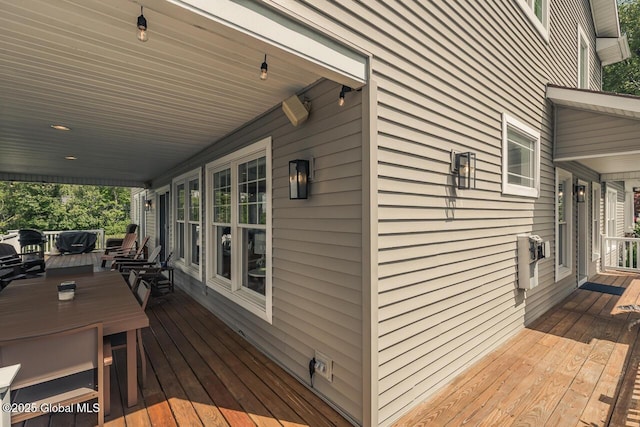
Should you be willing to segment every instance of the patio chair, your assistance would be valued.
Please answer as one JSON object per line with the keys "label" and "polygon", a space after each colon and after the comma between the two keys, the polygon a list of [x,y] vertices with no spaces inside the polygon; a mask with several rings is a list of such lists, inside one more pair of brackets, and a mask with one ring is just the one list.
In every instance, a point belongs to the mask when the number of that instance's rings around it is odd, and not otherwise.
{"label": "patio chair", "polygon": [[101,266],[104,267],[106,266],[106,261],[112,261],[114,256],[117,254],[124,255],[130,254],[135,251],[135,247],[137,236],[135,233],[127,233],[123,240],[122,245],[118,246],[114,246],[106,248],[104,254],[101,259]]}
{"label": "patio chair", "polygon": [[[143,279],[148,282],[152,290],[152,295],[155,296],[163,295],[169,292],[173,292],[173,268],[169,266],[169,262],[172,256],[172,251],[164,261],[152,263],[141,263],[136,265],[135,263],[128,264],[124,263],[120,265],[120,270],[127,281],[131,280],[133,270],[139,276],[138,280]],[[167,272],[168,275],[163,274]]]}
{"label": "patio chair", "polygon": [[113,260],[112,265],[112,269],[120,271],[125,277],[131,268],[136,269],[155,266],[160,264],[158,259],[162,248],[159,244],[153,250],[146,259],[133,257],[134,258],[126,257],[117,257]]}
{"label": "patio chair", "polygon": [[4,243],[0,243],[0,290],[6,286],[13,280],[26,278],[26,272],[30,267],[29,265],[24,263],[20,255],[11,244]]}
{"label": "patio chair", "polygon": [[0,359],[2,366],[21,366],[10,385],[11,391],[10,401],[17,408],[25,408],[25,411],[11,413],[11,423],[17,423],[43,414],[43,410],[61,405],[65,406],[98,399],[97,421],[100,427],[104,422],[104,402],[105,390],[103,381],[104,375],[103,334],[101,322],[50,334],[20,338],[15,340],[0,342]]}
{"label": "patio chair", "polygon": [[[119,333],[104,337],[104,345],[113,351],[119,349],[126,348],[126,333]],[[141,280],[134,293],[135,296],[143,311],[146,309],[150,294],[150,289],[149,285],[146,281]],[[138,347],[138,351],[141,359],[142,385],[144,388],[146,385],[146,358],[142,340],[141,329],[136,330],[136,338]],[[110,386],[110,374],[109,369],[104,369],[104,379],[105,389],[108,390]],[[104,404],[105,414],[110,414],[110,396],[105,393]]]}

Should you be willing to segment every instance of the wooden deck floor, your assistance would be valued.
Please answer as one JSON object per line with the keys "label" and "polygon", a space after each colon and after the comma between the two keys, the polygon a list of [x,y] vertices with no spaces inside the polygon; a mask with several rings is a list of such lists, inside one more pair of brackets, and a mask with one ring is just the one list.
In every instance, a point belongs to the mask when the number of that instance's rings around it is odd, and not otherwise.
{"label": "wooden deck floor", "polygon": [[[434,396],[401,419],[395,427],[437,426],[640,426],[640,344],[638,340],[638,325],[628,332],[626,317],[613,319],[609,313],[619,297],[610,294],[578,289],[564,301],[475,365]],[[591,281],[625,287],[638,276],[622,273],[600,275]]]}
{"label": "wooden deck floor", "polygon": [[[124,405],[126,389],[124,351],[117,351],[112,371],[111,414],[104,419],[107,426],[274,426],[352,426],[347,421],[323,401],[230,329],[212,314],[184,293],[177,289],[174,293],[158,298],[152,298],[147,309],[151,327],[143,331],[143,340],[148,362],[148,376],[146,388],[140,389],[138,405],[129,409]],[[84,414],[53,414],[26,421],[23,426],[90,426],[96,424],[96,417]],[[99,265],[99,253],[76,256],[53,257],[46,262],[51,266],[75,265],[89,263]]]}

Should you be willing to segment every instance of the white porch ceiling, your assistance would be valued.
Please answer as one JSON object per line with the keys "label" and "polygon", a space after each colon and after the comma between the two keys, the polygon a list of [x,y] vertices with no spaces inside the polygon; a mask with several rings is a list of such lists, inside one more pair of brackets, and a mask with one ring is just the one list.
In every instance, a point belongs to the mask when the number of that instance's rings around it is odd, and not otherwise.
{"label": "white porch ceiling", "polygon": [[[640,103],[640,97],[628,95],[610,93],[548,85],[546,93],[547,98],[552,101],[557,110],[555,124],[556,144],[554,152],[554,160],[558,162],[567,161],[576,161],[601,174],[638,174],[640,170]],[[566,114],[561,110],[566,109],[571,114]]]}
{"label": "white porch ceiling", "polygon": [[[145,44],[136,39],[136,21],[141,4],[127,0],[0,0],[0,156],[0,179],[9,179],[139,186],[159,176],[245,123],[280,105],[281,101],[323,77],[336,77],[335,70],[326,71],[295,54],[192,12],[173,1],[150,0],[143,3],[149,30],[149,40]],[[265,81],[259,80],[259,71],[266,52],[270,77]],[[51,128],[54,123],[70,127],[71,131],[57,131]],[[77,160],[65,160],[65,156],[76,156]]]}

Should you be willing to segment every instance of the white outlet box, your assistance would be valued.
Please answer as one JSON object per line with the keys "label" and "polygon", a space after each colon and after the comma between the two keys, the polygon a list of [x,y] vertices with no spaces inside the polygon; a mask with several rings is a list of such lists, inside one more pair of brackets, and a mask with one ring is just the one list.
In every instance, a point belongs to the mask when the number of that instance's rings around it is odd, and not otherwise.
{"label": "white outlet box", "polygon": [[322,353],[316,350],[315,355],[315,373],[330,382],[334,381],[333,380],[333,361],[329,357]]}

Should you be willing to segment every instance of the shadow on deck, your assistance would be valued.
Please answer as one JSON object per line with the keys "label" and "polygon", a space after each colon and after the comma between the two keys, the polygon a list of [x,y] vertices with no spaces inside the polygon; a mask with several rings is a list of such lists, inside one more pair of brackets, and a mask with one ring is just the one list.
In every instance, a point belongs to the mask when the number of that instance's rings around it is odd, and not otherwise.
{"label": "shadow on deck", "polygon": [[[340,414],[224,324],[210,312],[177,288],[174,292],[158,298],[152,298],[147,308],[151,326],[143,331],[143,340],[148,362],[147,386],[139,389],[139,404],[131,408],[126,408],[126,392],[125,351],[116,351],[114,361],[115,369],[111,369],[111,414],[105,418],[105,426],[256,426],[352,426]],[[59,413],[40,417],[25,422],[23,426],[89,426],[97,424],[95,415]],[[102,270],[99,266],[100,253],[51,257],[46,265],[58,267],[93,263],[96,272]]]}
{"label": "shadow on deck", "polygon": [[[638,338],[638,326],[628,331],[628,315],[613,318],[610,313],[620,296],[577,288],[568,298],[470,368],[442,390],[410,412],[397,423],[395,427],[480,425],[495,426],[531,425],[535,426],[638,426],[640,419],[640,345]],[[591,281],[624,288],[639,276],[627,273],[610,273],[597,276]]]}

